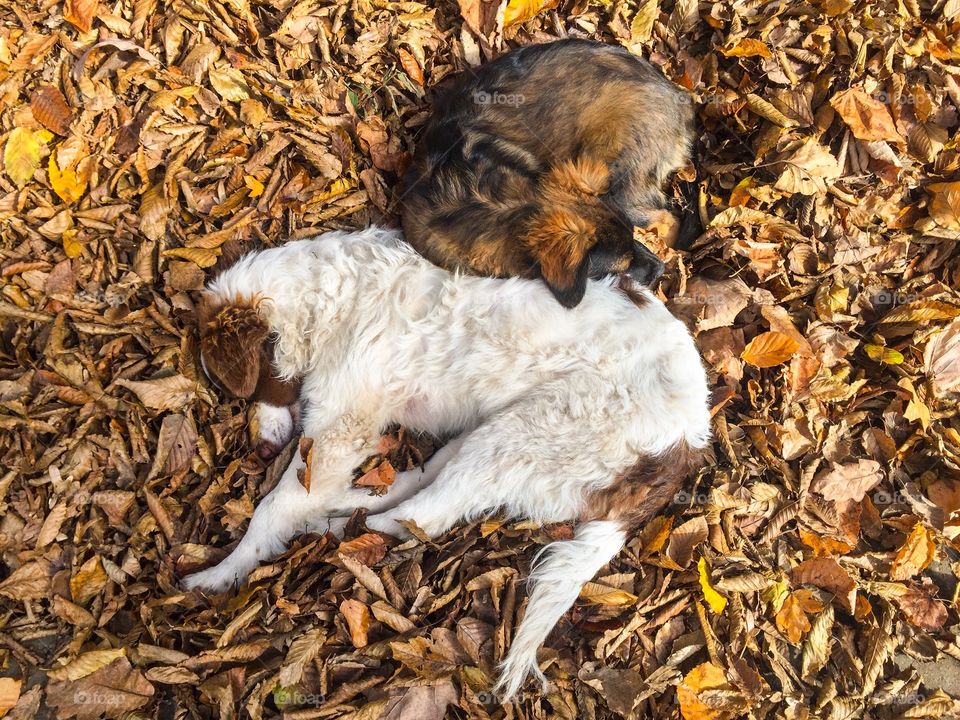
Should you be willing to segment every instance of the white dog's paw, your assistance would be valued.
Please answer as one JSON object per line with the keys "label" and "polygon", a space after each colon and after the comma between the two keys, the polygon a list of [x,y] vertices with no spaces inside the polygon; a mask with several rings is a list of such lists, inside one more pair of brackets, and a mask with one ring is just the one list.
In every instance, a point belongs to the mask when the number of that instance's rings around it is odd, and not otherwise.
{"label": "white dog's paw", "polygon": [[221,563],[210,568],[190,575],[183,579],[182,586],[188,591],[198,589],[218,593],[223,592],[242,583],[246,577],[246,573],[241,573],[232,565],[225,563]]}

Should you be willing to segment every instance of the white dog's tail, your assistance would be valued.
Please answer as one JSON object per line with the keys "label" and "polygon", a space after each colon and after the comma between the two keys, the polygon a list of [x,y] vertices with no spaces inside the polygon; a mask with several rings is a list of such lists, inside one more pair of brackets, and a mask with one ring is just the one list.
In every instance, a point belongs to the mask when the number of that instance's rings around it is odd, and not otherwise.
{"label": "white dog's tail", "polygon": [[506,701],[516,694],[530,672],[545,685],[547,681],[537,664],[537,651],[559,619],[575,602],[584,584],[593,579],[597,572],[621,550],[627,538],[623,522],[611,520],[594,520],[582,524],[578,527],[572,540],[556,542],[547,546],[536,560],[529,579],[531,588],[525,614],[506,657],[500,667],[500,676],[495,689]]}

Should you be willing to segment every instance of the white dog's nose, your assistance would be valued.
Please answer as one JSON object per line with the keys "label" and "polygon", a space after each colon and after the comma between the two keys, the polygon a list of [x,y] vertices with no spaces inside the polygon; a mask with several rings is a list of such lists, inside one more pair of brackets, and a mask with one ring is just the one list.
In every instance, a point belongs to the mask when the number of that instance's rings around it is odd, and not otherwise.
{"label": "white dog's nose", "polygon": [[253,408],[250,426],[251,441],[259,457],[265,460],[271,459],[277,455],[294,436],[296,425],[293,409],[287,406],[277,406],[259,401]]}

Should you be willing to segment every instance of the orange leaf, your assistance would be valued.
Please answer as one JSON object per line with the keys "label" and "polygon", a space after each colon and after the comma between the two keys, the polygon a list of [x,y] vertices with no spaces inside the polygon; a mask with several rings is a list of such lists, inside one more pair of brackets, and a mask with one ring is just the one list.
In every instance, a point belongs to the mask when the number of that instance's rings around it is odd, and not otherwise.
{"label": "orange leaf", "polygon": [[723,669],[711,663],[707,662],[696,667],[687,674],[677,689],[677,693],[681,714],[684,720],[726,720],[735,716],[733,712],[714,707],[701,701],[699,697],[700,693],[711,690],[734,690],[727,681]]}
{"label": "orange leaf", "polygon": [[300,483],[309,494],[311,485],[311,473],[313,454],[313,439],[305,436],[299,440],[299,453],[304,466],[297,469],[297,476]]}
{"label": "orange leaf", "polygon": [[786,598],[781,609],[776,616],[776,625],[793,644],[799,643],[803,636],[810,630],[811,626],[804,610],[794,593],[790,593]]}
{"label": "orange leaf", "polygon": [[936,548],[929,530],[921,523],[917,523],[893,560],[890,570],[890,579],[896,581],[902,581],[913,577],[930,565],[935,556]]}
{"label": "orange leaf", "polygon": [[400,59],[401,65],[406,73],[413,81],[422,86],[424,82],[423,72],[418,62],[411,52],[402,47],[398,49],[398,55]]}
{"label": "orange leaf", "polygon": [[752,365],[762,368],[772,367],[781,364],[790,358],[799,349],[800,345],[796,340],[780,332],[770,331],[757,336],[746,346],[741,354],[741,358]]}
{"label": "orange leaf", "polygon": [[750,38],[742,38],[729,47],[721,50],[722,54],[727,57],[748,57],[759,56],[765,58],[771,57],[772,53],[766,44],[759,40]]}
{"label": "orange leaf", "polygon": [[856,138],[866,141],[878,141],[887,140],[903,142],[904,138],[900,135],[886,106],[859,89],[853,88],[836,94],[829,102],[850,128]]}
{"label": "orange leaf", "polygon": [[338,554],[350,556],[367,566],[373,565],[380,561],[386,554],[386,545],[382,537],[375,533],[366,533],[351,540],[342,542],[337,549]]}
{"label": "orange leaf", "polygon": [[368,607],[363,603],[354,599],[349,599],[342,602],[340,606],[340,611],[347,623],[352,642],[355,648],[360,648],[365,647],[368,643],[367,633],[369,628],[370,620],[370,615]]}
{"label": "orange leaf", "polygon": [[92,23],[95,11],[97,7],[97,0],[66,0],[64,8],[64,18],[76,27],[82,32],[89,32],[92,27]]}

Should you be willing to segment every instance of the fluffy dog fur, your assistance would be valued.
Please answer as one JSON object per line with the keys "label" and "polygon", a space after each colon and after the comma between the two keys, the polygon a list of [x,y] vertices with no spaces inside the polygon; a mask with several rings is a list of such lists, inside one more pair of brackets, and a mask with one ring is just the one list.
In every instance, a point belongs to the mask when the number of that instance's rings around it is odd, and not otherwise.
{"label": "fluffy dog fur", "polygon": [[649,284],[663,272],[662,262],[633,237],[633,226],[646,226],[666,205],[662,187],[667,177],[689,160],[694,114],[689,97],[643,60],[618,47],[582,40],[566,40],[524,47],[464,73],[452,87],[441,91],[404,181],[400,204],[406,238],[417,250],[441,267],[496,277],[542,277],[561,304],[572,308],[582,299],[588,279],[626,271],[640,284]]}
{"label": "fluffy dog fur", "polygon": [[[398,521],[410,518],[432,536],[460,522],[503,510],[508,516],[539,521],[579,521],[574,540],[550,544],[536,564],[526,613],[501,669],[500,688],[511,697],[531,671],[541,677],[535,652],[586,582],[621,549],[629,530],[659,510],[675,492],[709,439],[707,385],[699,357],[688,331],[647,290],[631,285],[625,292],[614,278],[587,283],[584,302],[568,311],[554,301],[542,283],[516,279],[501,280],[451,274],[430,264],[390,231],[375,228],[356,233],[335,232],[250,255],[222,274],[207,288],[207,301],[234,320],[221,326],[221,333],[244,329],[252,342],[272,343],[274,372],[283,380],[300,379],[303,432],[315,441],[309,493],[297,479],[303,460],[294,459],[273,491],[260,502],[240,543],[222,563],[186,578],[186,586],[220,591],[245,578],[258,562],[279,553],[292,535],[305,529],[340,531],[355,507],[368,506],[367,527],[401,537],[409,534]],[[374,497],[351,485],[352,470],[374,452],[382,429],[394,423],[440,436],[458,433],[421,471],[400,474],[386,496]],[[254,378],[262,368],[226,368],[234,342],[209,339],[205,363],[221,368],[222,377]],[[231,354],[236,362],[259,362],[262,353]]]}

